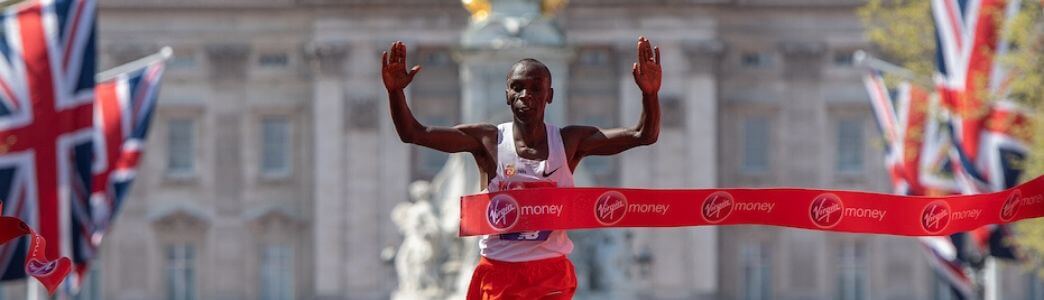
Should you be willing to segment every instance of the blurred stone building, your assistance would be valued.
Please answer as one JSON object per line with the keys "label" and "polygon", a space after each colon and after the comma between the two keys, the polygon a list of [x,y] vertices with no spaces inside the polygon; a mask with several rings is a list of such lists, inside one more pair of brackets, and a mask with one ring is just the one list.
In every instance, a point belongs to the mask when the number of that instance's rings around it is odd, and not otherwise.
{"label": "blurred stone building", "polygon": [[[470,14],[455,0],[105,0],[100,3],[99,50],[103,69],[147,55],[165,44],[174,48],[143,163],[127,203],[106,242],[100,263],[85,284],[85,299],[386,299],[396,287],[395,270],[381,255],[402,239],[388,217],[393,206],[408,199],[406,186],[414,180],[432,178],[447,156],[401,143],[394,132],[379,72],[380,53],[395,39],[407,42],[410,62],[425,67],[408,90],[414,111],[425,124],[451,125],[460,119],[461,78],[455,51]],[[573,0],[556,15],[572,52],[567,93],[554,96],[565,103],[567,122],[603,126],[631,126],[639,116],[641,98],[630,74],[636,38],[644,34],[662,49],[664,65],[662,134],[658,143],[609,158],[591,158],[580,165],[601,185],[656,188],[684,188],[794,186],[888,192],[887,176],[859,68],[853,67],[852,52],[869,47],[855,10],[863,0]],[[749,226],[723,227],[627,230],[625,243],[632,266],[626,271],[638,299],[947,299],[912,239]],[[1004,272],[1004,299],[1043,299],[1041,284],[1015,272]]]}

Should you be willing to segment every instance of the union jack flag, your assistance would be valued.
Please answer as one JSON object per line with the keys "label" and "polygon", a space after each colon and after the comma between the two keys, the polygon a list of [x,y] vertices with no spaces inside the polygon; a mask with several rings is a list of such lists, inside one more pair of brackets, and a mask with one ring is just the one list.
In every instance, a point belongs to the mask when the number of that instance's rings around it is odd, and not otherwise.
{"label": "union jack flag", "polygon": [[908,82],[901,82],[895,90],[887,87],[881,71],[873,70],[864,77],[864,82],[870,96],[872,110],[884,138],[886,155],[885,164],[891,177],[894,192],[903,195],[948,195],[957,193],[958,189],[950,173],[949,140],[939,119],[937,97],[933,97],[927,90]]}
{"label": "union jack flag", "polygon": [[[939,111],[937,97],[932,97],[923,89],[907,82],[900,83],[897,89],[889,89],[880,70],[872,70],[863,79],[870,97],[871,106],[885,141],[886,158],[885,163],[892,180],[894,192],[897,194],[918,196],[955,194],[959,192],[949,167],[948,135],[944,132],[937,115]],[[932,268],[951,288],[958,298],[971,298],[974,293],[974,284],[965,272],[957,255],[958,251],[954,244],[947,237],[919,237],[918,241]]]}
{"label": "union jack flag", "polygon": [[[164,69],[164,60],[158,58],[148,64],[98,83],[96,87],[95,115],[96,141],[96,159],[89,205],[84,207],[75,206],[74,212],[87,222],[79,225],[80,230],[79,235],[90,240],[83,252],[90,258],[94,257],[95,251],[100,244],[103,236],[109,229],[126,196],[131,183],[134,179],[153,114]],[[86,262],[77,264],[78,273],[82,274],[87,268]]]}
{"label": "union jack flag", "polygon": [[1009,42],[1002,38],[1005,21],[1017,14],[1022,1],[986,0],[932,0],[932,10],[936,25],[937,49],[937,68],[936,81],[938,90],[947,109],[951,111],[951,135],[958,164],[954,170],[964,193],[979,193],[1002,190],[1015,184],[1022,170],[1015,162],[1025,158],[1027,149],[1014,130],[1025,124],[1026,114],[1007,99],[1010,76],[998,57],[1008,52]]}
{"label": "union jack flag", "polygon": [[[70,256],[75,261],[82,261],[87,257],[82,250],[87,244],[80,234],[84,216],[76,213],[76,207],[86,206],[92,184],[94,75],[95,71],[95,32],[96,2],[92,0],[29,0],[4,9],[0,22],[3,33],[0,39],[0,199],[4,200],[3,215],[21,217],[47,240],[46,257]],[[21,263],[25,258],[27,244],[23,241],[0,246],[0,279],[25,278],[25,272]]]}
{"label": "union jack flag", "polygon": [[[1027,155],[1026,142],[1030,137],[1020,130],[1026,127],[1028,114],[1008,99],[1010,75],[998,58],[1007,53],[1010,46],[1002,31],[1010,19],[1019,12],[1022,2],[1018,0],[932,0],[932,11],[935,22],[937,43],[937,88],[950,112],[950,121],[948,125],[953,143],[952,159],[957,162],[952,169],[958,184],[964,194],[975,194],[1002,190],[1015,185],[1023,170],[1022,162]],[[986,255],[1015,260],[1017,255],[1007,225],[993,225],[951,236],[958,260],[976,267],[981,265]]]}

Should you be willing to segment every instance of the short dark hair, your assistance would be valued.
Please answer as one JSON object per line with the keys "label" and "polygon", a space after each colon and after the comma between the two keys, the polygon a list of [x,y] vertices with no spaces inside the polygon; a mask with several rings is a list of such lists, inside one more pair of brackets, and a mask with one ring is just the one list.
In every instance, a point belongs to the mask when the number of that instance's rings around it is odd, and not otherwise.
{"label": "short dark hair", "polygon": [[550,71],[548,67],[543,63],[536,59],[532,58],[525,58],[520,60],[513,64],[508,73],[505,79],[510,79],[511,75],[518,66],[523,65],[529,65],[534,66],[540,69],[545,74],[548,81],[548,85],[551,85],[552,76]]}

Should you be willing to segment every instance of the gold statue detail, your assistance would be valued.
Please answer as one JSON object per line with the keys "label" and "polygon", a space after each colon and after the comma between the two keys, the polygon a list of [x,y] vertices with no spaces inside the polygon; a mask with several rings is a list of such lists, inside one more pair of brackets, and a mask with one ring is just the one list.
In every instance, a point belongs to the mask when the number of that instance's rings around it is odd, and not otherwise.
{"label": "gold statue detail", "polygon": [[[490,0],[461,0],[463,5],[470,13],[473,21],[481,21],[487,18],[491,11],[491,7]],[[557,12],[568,4],[568,0],[541,0],[541,15],[548,17],[555,15]]]}

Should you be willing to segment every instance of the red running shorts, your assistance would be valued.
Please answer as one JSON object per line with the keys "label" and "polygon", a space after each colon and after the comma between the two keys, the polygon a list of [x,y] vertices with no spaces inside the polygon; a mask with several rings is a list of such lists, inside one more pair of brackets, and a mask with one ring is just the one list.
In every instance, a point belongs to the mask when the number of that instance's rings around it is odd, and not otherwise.
{"label": "red running shorts", "polygon": [[482,257],[477,265],[470,283],[467,299],[472,300],[529,299],[571,299],[576,289],[577,282],[573,264],[564,256],[553,258],[523,262],[505,262],[492,260]]}

